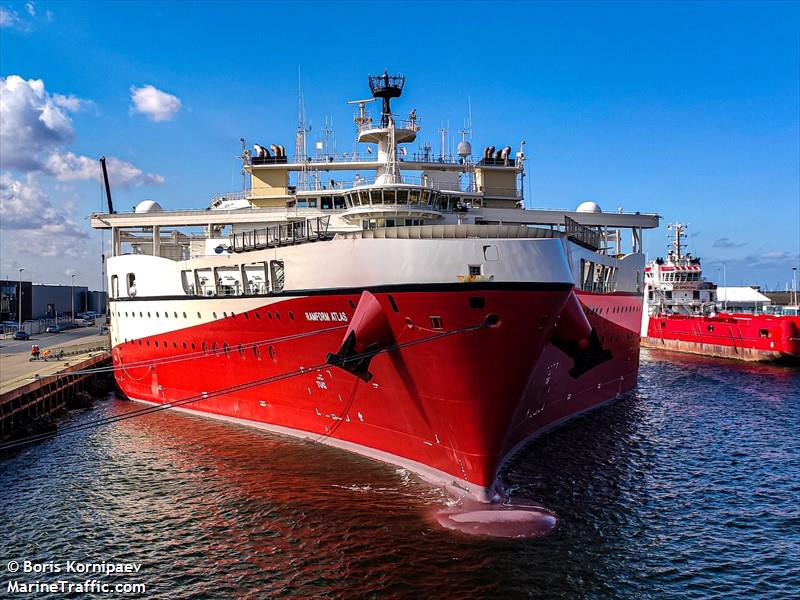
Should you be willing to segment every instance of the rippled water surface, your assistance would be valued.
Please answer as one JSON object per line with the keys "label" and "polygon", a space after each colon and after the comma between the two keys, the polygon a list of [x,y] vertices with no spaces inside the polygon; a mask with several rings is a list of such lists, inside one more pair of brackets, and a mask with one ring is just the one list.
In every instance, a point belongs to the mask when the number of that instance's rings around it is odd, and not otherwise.
{"label": "rippled water surface", "polygon": [[[147,583],[147,597],[179,598],[356,597],[711,598],[796,598],[800,584],[800,370],[652,353],[644,354],[638,392],[541,436],[511,462],[501,476],[515,496],[532,500],[557,513],[560,522],[552,534],[536,540],[517,541],[471,538],[440,529],[429,516],[447,502],[446,496],[402,471],[330,448],[185,415],[163,412],[41,443],[0,461],[0,582],[5,584],[7,560],[135,561],[144,564],[135,581]],[[71,424],[140,407],[113,399],[71,419]]]}

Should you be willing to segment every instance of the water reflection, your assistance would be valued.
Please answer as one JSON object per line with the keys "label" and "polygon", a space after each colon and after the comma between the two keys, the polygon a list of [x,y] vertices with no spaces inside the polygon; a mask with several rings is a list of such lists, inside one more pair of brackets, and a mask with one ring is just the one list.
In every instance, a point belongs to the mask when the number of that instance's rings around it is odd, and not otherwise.
{"label": "water reflection", "polygon": [[[469,597],[689,598],[710,596],[789,595],[800,583],[790,557],[800,555],[796,496],[800,487],[800,383],[797,371],[692,357],[668,358],[649,352],[644,357],[639,388],[634,394],[544,435],[510,463],[501,476],[516,498],[525,498],[554,511],[560,520],[553,534],[532,541],[490,540],[454,534],[433,524],[426,515],[446,502],[446,496],[405,472],[330,447],[176,413],[158,413],[50,441],[23,450],[0,463],[0,556],[45,560],[64,558],[143,561],[142,577],[156,598],[299,596],[356,597],[426,595]],[[75,418],[77,422],[135,409],[136,405],[114,400]]]}

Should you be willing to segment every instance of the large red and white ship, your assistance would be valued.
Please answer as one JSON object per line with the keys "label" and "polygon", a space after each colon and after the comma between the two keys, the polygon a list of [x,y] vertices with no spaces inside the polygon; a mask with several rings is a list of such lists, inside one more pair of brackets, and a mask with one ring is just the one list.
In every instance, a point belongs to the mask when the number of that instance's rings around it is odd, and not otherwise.
{"label": "large red and white ship", "polygon": [[[502,464],[531,437],[554,425],[615,398],[634,387],[638,373],[644,261],[641,232],[659,225],[656,214],[603,213],[593,202],[583,203],[576,211],[523,209],[524,148],[488,147],[474,159],[466,130],[453,156],[448,151],[444,132],[438,156],[427,143],[413,153],[406,150],[422,128],[415,110],[404,120],[392,113],[389,100],[400,97],[405,78],[386,74],[369,78],[373,98],[354,102],[358,151],[336,154],[326,133],[309,154],[306,126],[298,127],[295,156],[289,157],[282,145],[243,147],[244,191],[214,196],[208,210],[168,211],[147,200],[132,213],[94,214],[92,226],[112,231],[113,256],[107,260],[113,357],[119,387],[128,397],[329,444],[404,467],[427,478],[487,499],[495,494],[495,477]],[[380,114],[374,121],[368,108],[377,99]]]}
{"label": "large red and white ship", "polygon": [[717,298],[717,286],[703,278],[700,259],[684,252],[683,237],[686,227],[682,222],[668,225],[673,234],[670,249],[665,260],[661,258],[651,261],[645,269],[646,293],[645,299],[646,305],[642,327],[643,345],[648,347],[750,361],[773,361],[794,362],[800,359],[800,316],[787,314],[764,314],[725,310]]}

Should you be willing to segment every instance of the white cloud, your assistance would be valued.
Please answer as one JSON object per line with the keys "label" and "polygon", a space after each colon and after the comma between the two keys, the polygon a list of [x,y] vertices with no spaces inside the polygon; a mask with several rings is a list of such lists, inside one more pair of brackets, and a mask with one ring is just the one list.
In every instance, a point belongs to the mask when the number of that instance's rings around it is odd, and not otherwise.
{"label": "white cloud", "polygon": [[72,94],[68,95],[54,94],[52,98],[55,104],[71,112],[77,112],[92,105],[92,101],[81,99]]}
{"label": "white cloud", "polygon": [[42,80],[25,80],[16,75],[11,75],[6,78],[0,78],[0,164],[6,168],[17,168],[24,171],[31,171],[39,168],[38,154],[70,142],[74,139],[74,131],[70,117],[47,92]]}
{"label": "white cloud", "polygon": [[56,257],[60,256],[77,257],[84,256],[87,251],[85,241],[89,236],[85,229],[56,209],[45,194],[37,185],[33,175],[28,175],[25,181],[14,180],[9,173],[3,173],[0,177],[0,222],[4,231],[4,243],[17,252],[46,257]]}
{"label": "white cloud", "polygon": [[0,27],[14,27],[20,24],[21,22],[17,13],[13,11],[0,7]]}
{"label": "white cloud", "polygon": [[[61,181],[69,181],[92,180],[102,181],[102,174],[99,160],[67,152],[65,153],[53,153],[46,160],[44,167],[46,171]],[[162,175],[146,173],[132,164],[113,157],[106,160],[111,186],[146,185],[157,185],[165,182]]]}
{"label": "white cloud", "polygon": [[[48,94],[42,80],[25,80],[15,74],[0,80],[0,164],[4,169],[13,168],[25,172],[41,171],[52,175],[61,181],[101,180],[98,160],[64,151],[63,147],[74,140],[75,134],[69,113],[78,111],[92,105],[91,101],[79,98],[74,95]],[[107,162],[111,184],[120,186],[164,183],[162,175],[146,173],[134,165],[112,156]]]}
{"label": "white cloud", "polygon": [[36,15],[35,7],[33,2],[29,2],[24,5],[26,6],[25,7],[26,11],[30,16],[35,17]]}
{"label": "white cloud", "polygon": [[182,105],[180,99],[173,95],[159,90],[151,85],[146,85],[140,88],[133,86],[130,88],[133,105],[132,110],[146,115],[153,121],[157,122],[169,120],[179,111]]}

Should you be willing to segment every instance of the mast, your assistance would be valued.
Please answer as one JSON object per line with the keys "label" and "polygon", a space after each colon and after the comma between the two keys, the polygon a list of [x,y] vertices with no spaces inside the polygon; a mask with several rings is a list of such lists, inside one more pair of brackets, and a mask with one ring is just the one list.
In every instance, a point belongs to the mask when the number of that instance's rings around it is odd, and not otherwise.
{"label": "mast", "polygon": [[672,223],[668,224],[667,229],[675,232],[671,243],[675,256],[676,261],[683,258],[682,249],[684,245],[682,243],[682,238],[688,225],[683,224],[678,222],[679,223]]}

